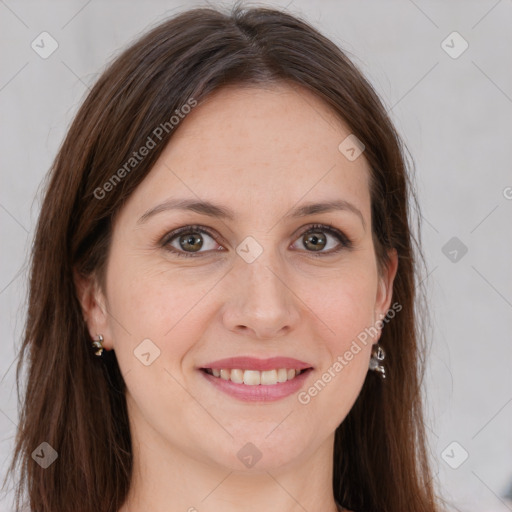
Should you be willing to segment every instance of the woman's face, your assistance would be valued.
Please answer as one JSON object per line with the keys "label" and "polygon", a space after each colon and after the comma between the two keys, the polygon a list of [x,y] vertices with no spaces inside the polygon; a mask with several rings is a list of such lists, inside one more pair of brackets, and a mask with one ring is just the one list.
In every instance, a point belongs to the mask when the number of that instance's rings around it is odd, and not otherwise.
{"label": "woman's face", "polygon": [[[372,346],[378,336],[363,343],[358,336],[374,325],[389,308],[396,257],[384,275],[379,276],[372,237],[368,163],[350,149],[350,139],[338,148],[351,132],[317,98],[304,90],[282,86],[271,89],[226,87],[195,108],[183,120],[151,172],[131,196],[115,219],[104,292],[95,292],[96,304],[86,313],[91,334],[103,333],[107,349],[114,349],[127,387],[127,400],[132,431],[145,446],[161,453],[180,453],[206,463],[240,470],[245,468],[270,469],[304,461],[315,452],[331,446],[333,433],[352,407],[366,377]],[[336,208],[310,207],[339,201]],[[214,206],[184,207],[188,203],[210,203]],[[271,358],[291,358],[295,361],[266,361]],[[252,360],[220,361],[232,358],[256,358]],[[299,375],[287,370],[308,369]]]}

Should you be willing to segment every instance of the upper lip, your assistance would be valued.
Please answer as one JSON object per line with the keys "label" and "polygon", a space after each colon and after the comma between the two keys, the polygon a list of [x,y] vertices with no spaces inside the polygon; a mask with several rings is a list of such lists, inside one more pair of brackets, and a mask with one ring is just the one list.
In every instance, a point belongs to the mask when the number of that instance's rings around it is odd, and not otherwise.
{"label": "upper lip", "polygon": [[305,369],[312,368],[311,364],[293,358],[285,357],[274,357],[266,359],[260,359],[247,356],[235,357],[227,358],[208,363],[200,368],[209,369],[230,369],[253,370],[257,370],[261,371],[285,368],[288,369]]}

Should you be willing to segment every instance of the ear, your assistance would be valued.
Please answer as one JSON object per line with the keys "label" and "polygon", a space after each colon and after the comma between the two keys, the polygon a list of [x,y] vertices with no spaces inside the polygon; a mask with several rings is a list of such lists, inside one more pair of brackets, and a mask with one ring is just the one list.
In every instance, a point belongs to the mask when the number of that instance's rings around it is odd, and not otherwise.
{"label": "ear", "polygon": [[396,249],[388,250],[388,262],[382,271],[381,275],[379,277],[379,281],[377,291],[375,307],[375,311],[377,318],[374,320],[381,320],[387,313],[390,307],[393,294],[393,283],[397,272],[398,264],[398,257]]}
{"label": "ear", "polygon": [[106,305],[106,299],[95,277],[91,276],[84,276],[75,271],[74,274],[74,281],[83,316],[88,328],[92,340],[97,340],[100,333],[104,338],[103,347],[108,350],[112,348],[112,336],[111,336]]}

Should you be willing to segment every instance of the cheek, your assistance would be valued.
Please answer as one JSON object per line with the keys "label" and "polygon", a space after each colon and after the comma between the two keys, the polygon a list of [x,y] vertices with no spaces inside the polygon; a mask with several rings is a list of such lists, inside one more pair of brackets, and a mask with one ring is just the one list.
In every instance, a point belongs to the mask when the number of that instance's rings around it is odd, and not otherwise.
{"label": "cheek", "polygon": [[369,266],[366,272],[359,272],[353,268],[332,280],[322,297],[318,294],[318,286],[311,290],[305,301],[318,316],[315,324],[317,331],[323,333],[322,342],[319,346],[319,351],[323,352],[322,364],[309,384],[297,397],[307,417],[313,422],[319,417],[323,418],[323,428],[334,430],[347,415],[358,397],[368,372],[368,366],[372,345],[372,329],[374,320],[375,292],[377,281]]}
{"label": "cheek", "polygon": [[109,295],[109,310],[111,314],[111,323],[116,353],[132,354],[143,340],[150,339],[161,352],[160,362],[166,359],[166,366],[176,365],[190,347],[191,340],[198,339],[205,320],[199,320],[205,313],[206,296],[218,278],[203,276],[172,269],[165,265],[149,264],[137,258],[116,258],[114,254],[112,261],[117,263],[111,266],[108,285]]}
{"label": "cheek", "polygon": [[354,266],[344,268],[336,276],[332,276],[328,281],[318,282],[313,286],[305,286],[302,295],[306,304],[310,305],[312,311],[317,314],[321,324],[325,325],[326,339],[330,340],[331,349],[341,350],[363,331],[373,325],[375,312],[375,304],[377,285],[377,274],[372,265],[358,267]]}
{"label": "cheek", "polygon": [[[108,281],[110,320],[116,356],[133,403],[132,414],[142,414],[150,423],[161,424],[163,430],[172,422],[172,412],[188,410],[190,415],[200,415],[200,411],[196,411],[189,395],[183,391],[183,378],[180,366],[186,354],[201,335],[202,324],[198,320],[202,299],[210,288],[202,283],[187,286],[182,274],[169,272],[167,268],[160,268],[156,265],[148,266],[134,258],[114,259],[117,263],[111,267]],[[166,411],[162,410],[162,404],[173,404]]]}

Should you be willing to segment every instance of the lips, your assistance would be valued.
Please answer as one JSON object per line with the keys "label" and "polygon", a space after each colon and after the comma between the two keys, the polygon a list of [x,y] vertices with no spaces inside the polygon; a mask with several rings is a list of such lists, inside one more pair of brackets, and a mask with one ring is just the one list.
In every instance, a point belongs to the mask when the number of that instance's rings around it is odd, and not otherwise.
{"label": "lips", "polygon": [[274,370],[281,368],[300,370],[312,368],[313,366],[309,363],[292,358],[286,357],[276,357],[265,359],[261,359],[243,356],[245,357],[236,357],[223,359],[208,363],[199,368],[205,370],[207,369],[214,370],[228,369],[253,370],[261,371]]}
{"label": "lips", "polygon": [[261,359],[249,357],[234,357],[215,361],[198,368],[207,380],[217,389],[242,401],[274,401],[291,395],[301,388],[313,367],[308,363],[293,358],[283,357],[275,357],[267,359]]}

